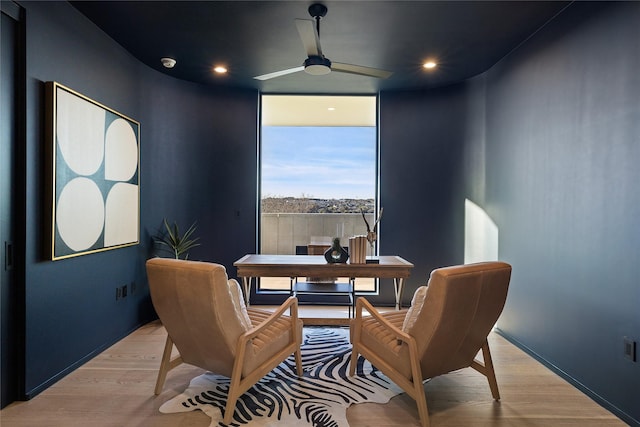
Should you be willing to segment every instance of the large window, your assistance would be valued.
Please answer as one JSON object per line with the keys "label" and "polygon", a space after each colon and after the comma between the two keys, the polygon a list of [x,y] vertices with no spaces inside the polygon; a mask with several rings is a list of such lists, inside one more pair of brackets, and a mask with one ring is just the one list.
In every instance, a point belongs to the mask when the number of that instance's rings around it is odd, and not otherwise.
{"label": "large window", "polygon": [[[262,100],[260,191],[261,195],[260,236],[260,252],[268,254],[292,254],[309,252],[331,242],[334,237],[340,238],[343,246],[348,246],[348,237],[367,233],[362,212],[370,219],[374,217],[377,189],[377,151],[376,96],[274,96],[263,95]],[[289,278],[264,278],[260,284],[261,291],[289,290]],[[375,280],[359,279],[355,288],[360,291],[375,291]]]}

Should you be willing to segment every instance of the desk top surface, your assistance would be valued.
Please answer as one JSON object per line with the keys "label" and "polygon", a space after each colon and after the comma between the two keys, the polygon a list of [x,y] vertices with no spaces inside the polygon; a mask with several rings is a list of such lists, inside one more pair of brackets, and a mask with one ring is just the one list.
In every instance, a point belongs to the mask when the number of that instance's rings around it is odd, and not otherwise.
{"label": "desk top surface", "polygon": [[319,274],[326,273],[330,271],[337,274],[352,275],[359,277],[379,277],[386,272],[392,273],[398,277],[408,277],[409,272],[414,265],[398,256],[378,256],[379,264],[360,264],[342,263],[328,264],[323,255],[279,255],[257,254],[248,254],[234,262],[240,276],[247,276],[258,273],[266,275],[270,273],[284,275],[284,276],[315,272]]}
{"label": "desk top surface", "polygon": [[323,255],[280,255],[258,254],[248,254],[234,262],[234,266],[246,266],[253,265],[266,266],[271,265],[275,266],[290,265],[294,266],[305,265],[314,265],[312,266],[325,265],[335,267],[347,266],[356,267],[366,266],[393,267],[413,267],[413,264],[398,256],[378,256],[379,263],[375,264],[352,264],[348,262],[341,264],[340,263],[332,264],[327,263]]}

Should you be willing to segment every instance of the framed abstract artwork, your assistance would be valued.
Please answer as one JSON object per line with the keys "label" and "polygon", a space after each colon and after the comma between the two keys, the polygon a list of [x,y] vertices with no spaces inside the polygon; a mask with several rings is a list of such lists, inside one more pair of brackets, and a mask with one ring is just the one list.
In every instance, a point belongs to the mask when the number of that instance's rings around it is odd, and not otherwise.
{"label": "framed abstract artwork", "polygon": [[139,211],[140,189],[139,161],[140,145],[140,123],[125,116],[56,82],[46,82],[48,164],[52,181],[49,190],[48,198],[51,204],[50,258],[56,260],[139,244]]}

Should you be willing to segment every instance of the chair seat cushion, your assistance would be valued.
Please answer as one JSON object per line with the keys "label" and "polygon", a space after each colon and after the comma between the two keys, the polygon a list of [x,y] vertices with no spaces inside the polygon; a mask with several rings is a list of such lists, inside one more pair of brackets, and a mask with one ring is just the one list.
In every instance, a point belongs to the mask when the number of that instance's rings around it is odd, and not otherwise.
{"label": "chair seat cushion", "polygon": [[[271,358],[290,343],[296,340],[293,334],[297,334],[300,343],[302,335],[303,322],[298,319],[298,324],[293,326],[293,319],[288,316],[282,316],[273,323],[262,333],[255,337],[247,347],[243,369],[243,375],[250,373],[263,363]],[[248,315],[253,325],[257,326],[273,314],[269,311],[252,308],[246,308]]]}
{"label": "chair seat cushion", "polygon": [[[408,347],[408,345],[399,341],[397,336],[387,329],[381,326],[379,322],[371,317],[363,318],[360,342],[374,354],[380,357],[390,364],[394,369],[406,377],[411,379],[411,368]],[[381,314],[383,317],[399,329],[401,329],[408,310],[395,311]]]}

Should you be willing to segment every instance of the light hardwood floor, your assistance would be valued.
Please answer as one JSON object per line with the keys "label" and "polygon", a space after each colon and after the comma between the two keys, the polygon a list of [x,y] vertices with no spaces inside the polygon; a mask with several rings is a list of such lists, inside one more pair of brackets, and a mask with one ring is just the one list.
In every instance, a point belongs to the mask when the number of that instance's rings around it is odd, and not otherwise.
{"label": "light hardwood floor", "polygon": [[[180,414],[160,414],[158,409],[161,404],[185,389],[190,379],[204,371],[191,366],[182,365],[169,373],[163,393],[157,397],[152,394],[166,334],[160,322],[153,322],[140,328],[30,401],[11,404],[0,412],[0,426],[8,427],[207,427],[210,419],[199,411]],[[425,385],[432,427],[502,427],[506,426],[529,427],[610,427],[627,425],[497,334],[491,333],[490,343],[502,399],[498,403],[493,401],[485,378],[469,368],[433,379]],[[351,427],[419,426],[417,409],[412,399],[403,394],[394,398],[387,404],[362,404],[349,407],[347,414]],[[320,317],[326,316],[327,310],[302,308],[301,316]]]}

